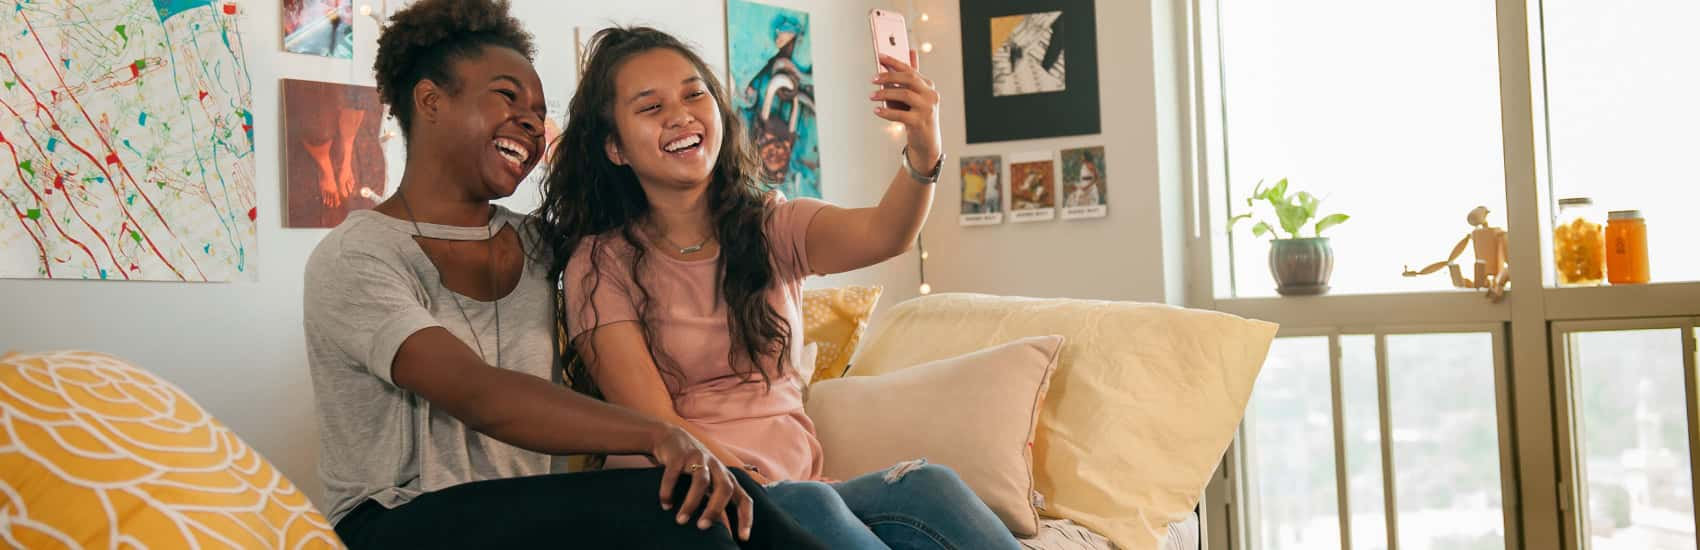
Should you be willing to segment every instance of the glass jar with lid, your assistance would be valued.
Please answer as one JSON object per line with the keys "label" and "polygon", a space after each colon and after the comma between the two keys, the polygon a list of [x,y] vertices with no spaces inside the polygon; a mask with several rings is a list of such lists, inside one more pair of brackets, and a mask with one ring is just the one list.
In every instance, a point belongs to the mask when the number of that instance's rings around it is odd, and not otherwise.
{"label": "glass jar with lid", "polygon": [[1607,250],[1607,273],[1609,281],[1614,285],[1648,283],[1650,279],[1646,225],[1641,212],[1637,210],[1610,211],[1606,228]]}
{"label": "glass jar with lid", "polygon": [[1553,236],[1555,265],[1559,284],[1563,286],[1593,286],[1601,284],[1605,277],[1605,238],[1599,215],[1591,199],[1586,197],[1563,198],[1558,201],[1559,208]]}

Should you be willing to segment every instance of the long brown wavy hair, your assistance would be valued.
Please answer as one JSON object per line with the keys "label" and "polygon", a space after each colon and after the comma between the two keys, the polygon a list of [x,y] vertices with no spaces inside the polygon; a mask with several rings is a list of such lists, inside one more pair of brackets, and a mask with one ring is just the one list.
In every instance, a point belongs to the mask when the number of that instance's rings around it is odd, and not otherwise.
{"label": "long brown wavy hair", "polygon": [[[590,261],[588,273],[577,286],[585,296],[593,296],[602,283],[600,272],[611,242],[622,240],[631,251],[630,274],[638,320],[650,352],[663,376],[682,383],[682,370],[658,352],[650,316],[651,296],[642,279],[647,254],[638,227],[650,213],[650,203],[632,168],[609,161],[603,145],[619,136],[612,111],[616,99],[615,76],[626,60],[654,49],[671,49],[686,58],[701,75],[717,105],[723,129],[722,143],[706,194],[719,247],[716,286],[724,300],[731,341],[728,359],[736,375],[749,382],[759,378],[766,386],[784,369],[784,353],[791,338],[789,322],[767,301],[766,293],[776,281],[764,225],[772,211],[757,178],[757,162],[743,124],[730,104],[726,90],[710,68],[691,48],[667,33],[646,26],[604,29],[592,36],[559,146],[543,185],[543,201],[536,214],[542,225],[545,245],[552,254],[549,275],[567,288],[576,286],[562,279],[573,252],[588,238],[592,247],[580,261]],[[576,390],[598,397],[602,396],[575,342],[565,342],[561,351],[567,379]],[[567,327],[568,301],[562,298],[556,308],[558,324]],[[763,356],[778,356],[776,373],[760,367]],[[593,320],[584,326],[597,326],[594,300],[587,300]]]}

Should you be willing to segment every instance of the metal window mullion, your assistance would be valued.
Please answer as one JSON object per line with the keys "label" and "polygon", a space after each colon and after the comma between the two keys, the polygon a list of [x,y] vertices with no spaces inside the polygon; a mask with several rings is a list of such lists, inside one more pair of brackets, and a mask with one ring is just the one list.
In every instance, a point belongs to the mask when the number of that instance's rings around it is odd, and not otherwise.
{"label": "metal window mullion", "polygon": [[1333,420],[1333,438],[1334,442],[1338,516],[1340,532],[1340,550],[1351,550],[1351,515],[1349,501],[1349,485],[1343,403],[1342,361],[1341,338],[1339,334],[1329,335],[1331,396]]}
{"label": "metal window mullion", "polygon": [[1262,549],[1261,496],[1254,483],[1258,473],[1255,467],[1257,452],[1255,440],[1256,426],[1256,417],[1249,409],[1242,419],[1241,432],[1236,445],[1238,452],[1237,485],[1239,497],[1236,507],[1241,516],[1238,522],[1243,532],[1239,539],[1244,541],[1246,550]]}
{"label": "metal window mullion", "polygon": [[1581,445],[1585,440],[1581,433],[1580,402],[1573,388],[1577,376],[1571,360],[1577,353],[1573,348],[1572,329],[1559,322],[1549,330],[1553,362],[1552,376],[1555,404],[1556,443],[1558,447],[1558,503],[1562,540],[1568,543],[1565,547],[1586,550],[1587,542],[1581,535],[1586,532],[1586,515],[1577,510],[1574,503],[1585,502],[1586,472],[1582,459]]}
{"label": "metal window mullion", "polygon": [[1379,434],[1384,498],[1387,550],[1398,550],[1398,545],[1396,483],[1394,465],[1392,431],[1389,391],[1389,373],[1386,335],[1378,332],[1375,336],[1375,349],[1377,380],[1378,411],[1380,430]]}
{"label": "metal window mullion", "polygon": [[[1691,499],[1700,499],[1700,402],[1700,374],[1697,374],[1697,359],[1696,327],[1700,327],[1700,318],[1689,319],[1688,328],[1682,332],[1684,373],[1689,451],[1691,474]],[[1700,534],[1700,514],[1695,514],[1693,518],[1695,522],[1696,532]]]}
{"label": "metal window mullion", "polygon": [[1517,491],[1515,434],[1516,426],[1511,398],[1511,375],[1506,333],[1508,328],[1503,324],[1492,331],[1495,392],[1498,432],[1497,436],[1500,454],[1501,504],[1505,530],[1505,542],[1508,548],[1522,548],[1521,524],[1518,520],[1519,500]]}

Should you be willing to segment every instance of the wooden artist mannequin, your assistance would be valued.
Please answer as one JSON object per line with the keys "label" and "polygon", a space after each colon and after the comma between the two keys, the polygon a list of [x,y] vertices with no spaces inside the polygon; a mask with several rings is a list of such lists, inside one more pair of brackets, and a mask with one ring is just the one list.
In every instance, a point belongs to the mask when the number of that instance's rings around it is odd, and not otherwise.
{"label": "wooden artist mannequin", "polygon": [[[1418,271],[1413,271],[1407,266],[1402,276],[1411,277],[1429,274],[1438,271],[1443,267],[1448,268],[1455,287],[1486,289],[1491,300],[1496,303],[1500,302],[1509,283],[1509,267],[1507,263],[1506,234],[1504,229],[1490,226],[1487,222],[1489,211],[1486,207],[1478,206],[1469,213],[1467,221],[1474,229],[1455,246],[1447,260],[1431,264]],[[1456,261],[1472,242],[1476,258],[1474,262],[1473,278],[1466,278]]]}

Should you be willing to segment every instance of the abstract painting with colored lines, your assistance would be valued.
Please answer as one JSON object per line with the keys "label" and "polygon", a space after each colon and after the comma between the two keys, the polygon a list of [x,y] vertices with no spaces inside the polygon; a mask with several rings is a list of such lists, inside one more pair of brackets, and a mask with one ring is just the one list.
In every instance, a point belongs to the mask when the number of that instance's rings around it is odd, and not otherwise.
{"label": "abstract painting with colored lines", "polygon": [[66,0],[14,3],[0,15],[0,171],[0,278],[186,281],[252,280],[256,269],[256,205],[251,82],[235,17],[218,12],[211,0]]}

